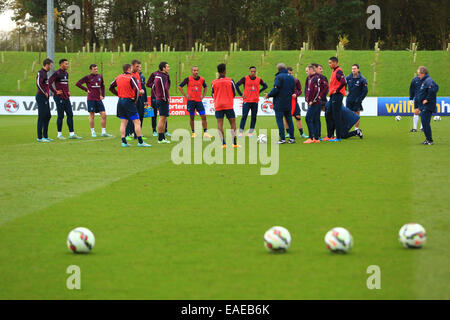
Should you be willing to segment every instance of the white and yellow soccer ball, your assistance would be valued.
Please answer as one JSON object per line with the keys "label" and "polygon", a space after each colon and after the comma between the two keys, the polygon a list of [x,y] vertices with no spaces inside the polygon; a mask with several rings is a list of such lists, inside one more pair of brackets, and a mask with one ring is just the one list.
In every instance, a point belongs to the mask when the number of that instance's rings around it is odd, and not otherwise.
{"label": "white and yellow soccer ball", "polygon": [[265,233],[264,238],[264,242],[265,246],[269,252],[273,252],[282,253],[286,252],[290,246],[291,242],[291,236],[289,232],[285,227],[275,226],[270,229]]}
{"label": "white and yellow soccer ball", "polygon": [[268,140],[266,135],[262,134],[258,136],[257,140],[259,144],[267,144],[267,142]]}
{"label": "white and yellow soccer ball", "polygon": [[422,248],[426,241],[426,231],[422,225],[415,223],[405,224],[400,230],[399,233],[399,240],[402,245],[406,248]]}
{"label": "white and yellow soccer ball", "polygon": [[439,122],[437,121],[441,121],[441,117],[439,116],[435,116],[434,119],[434,121]]}
{"label": "white and yellow soccer ball", "polygon": [[95,238],[93,233],[89,229],[80,227],[71,231],[68,236],[67,241],[67,245],[69,249],[74,253],[87,253],[91,252],[95,245]]}
{"label": "white and yellow soccer ball", "polygon": [[331,252],[342,253],[348,253],[353,246],[353,238],[349,231],[344,228],[336,227],[338,228],[334,228],[327,233],[324,240],[327,247]]}
{"label": "white and yellow soccer ball", "polygon": [[401,121],[402,119],[402,117],[400,116],[396,116],[395,119],[397,121]]}

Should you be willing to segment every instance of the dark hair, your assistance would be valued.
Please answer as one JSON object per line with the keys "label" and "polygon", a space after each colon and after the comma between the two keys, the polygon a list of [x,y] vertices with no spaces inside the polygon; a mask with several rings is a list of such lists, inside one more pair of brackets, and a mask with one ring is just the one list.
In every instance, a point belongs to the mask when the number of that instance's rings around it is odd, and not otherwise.
{"label": "dark hair", "polygon": [[160,63],[159,66],[159,70],[161,71],[165,68],[168,63],[164,61]]}
{"label": "dark hair", "polygon": [[339,62],[338,58],[333,56],[333,58],[332,56],[329,60],[333,61],[334,62]]}
{"label": "dark hair", "polygon": [[293,68],[291,67],[287,67],[288,72],[289,71],[293,71]]}
{"label": "dark hair", "polygon": [[428,75],[429,71],[428,70],[425,66],[420,66],[418,69],[418,70],[421,74]]}
{"label": "dark hair", "polygon": [[132,61],[132,65],[134,66],[135,65],[140,65],[141,63],[139,60],[135,59]]}
{"label": "dark hair", "polygon": [[89,70],[91,70],[96,67],[98,66],[95,64],[91,64],[89,68],[91,69]]}
{"label": "dark hair", "polygon": [[44,66],[49,65],[55,62],[52,61],[54,60],[52,60],[48,58],[46,58],[43,62],[43,66],[46,67]]}
{"label": "dark hair", "polygon": [[358,64],[354,64],[351,66],[356,66],[359,70],[360,68]]}
{"label": "dark hair", "polygon": [[319,64],[315,63],[311,63],[311,64],[314,68],[318,68],[319,66]]}
{"label": "dark hair", "polygon": [[226,70],[226,64],[222,64],[224,63],[220,64],[217,66],[217,69],[218,73],[223,74]]}
{"label": "dark hair", "polygon": [[68,61],[68,60],[64,58],[63,60],[62,58],[59,62],[59,66],[60,65],[65,62]]}
{"label": "dark hair", "polygon": [[256,68],[255,66],[251,66],[249,69],[249,70],[253,69],[257,69]]}
{"label": "dark hair", "polygon": [[124,73],[128,71],[132,66],[129,64],[124,64],[123,67],[123,71]]}

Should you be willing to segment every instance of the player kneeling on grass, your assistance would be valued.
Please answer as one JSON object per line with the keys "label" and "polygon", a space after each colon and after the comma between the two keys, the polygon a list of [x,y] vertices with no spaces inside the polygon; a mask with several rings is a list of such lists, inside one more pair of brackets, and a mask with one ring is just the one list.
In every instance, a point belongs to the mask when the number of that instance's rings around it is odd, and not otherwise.
{"label": "player kneeling on grass", "polygon": [[352,110],[344,106],[342,106],[342,112],[341,110],[342,118],[342,126],[343,130],[341,135],[342,139],[346,139],[357,136],[361,139],[363,139],[363,133],[361,129],[357,129],[353,131],[350,131],[354,125],[356,125],[360,120],[360,116]]}
{"label": "player kneeling on grass", "polygon": [[115,95],[119,97],[119,101],[117,107],[117,115],[121,120],[121,124],[120,129],[122,141],[122,147],[129,147],[126,138],[126,128],[129,121],[133,121],[136,133],[139,142],[138,147],[151,147],[151,145],[144,143],[142,138],[141,125],[137,108],[136,103],[138,100],[140,91],[137,83],[131,73],[133,67],[129,64],[125,64],[123,67],[123,74],[119,75],[111,84],[109,90]]}
{"label": "player kneeling on grass", "polygon": [[[191,68],[192,75],[187,78],[179,85],[179,89],[182,94],[187,100],[187,109],[190,115],[190,124],[192,132],[192,138],[196,138],[194,119],[195,121],[195,112],[197,111],[200,116],[201,116],[205,138],[210,139],[211,135],[208,134],[207,125],[207,121],[205,109],[202,101],[206,95],[207,91],[207,87],[206,82],[204,78],[199,76],[199,69],[196,65]],[[187,94],[185,94],[183,87],[187,85]]]}
{"label": "player kneeling on grass", "polygon": [[223,125],[224,117],[226,116],[230,124],[233,137],[233,147],[237,148],[241,147],[237,144],[236,129],[236,118],[234,110],[234,99],[236,95],[235,84],[233,80],[226,77],[226,64],[219,64],[217,68],[220,77],[212,82],[212,93],[214,100],[215,111],[215,115],[217,120],[217,124],[223,143],[223,148],[227,147],[224,134]]}
{"label": "player kneeling on grass", "polygon": [[[95,114],[98,112],[101,116],[102,137],[113,137],[106,132],[106,124],[107,118],[104,105],[102,100],[104,99],[105,95],[105,87],[104,83],[103,76],[98,73],[98,67],[95,63],[90,66],[90,74],[84,77],[77,82],[76,86],[81,89],[88,93],[87,101],[89,114],[90,114],[89,121],[91,132],[92,137],[94,138],[98,137],[95,131]],[[83,85],[86,84],[87,88]]]}

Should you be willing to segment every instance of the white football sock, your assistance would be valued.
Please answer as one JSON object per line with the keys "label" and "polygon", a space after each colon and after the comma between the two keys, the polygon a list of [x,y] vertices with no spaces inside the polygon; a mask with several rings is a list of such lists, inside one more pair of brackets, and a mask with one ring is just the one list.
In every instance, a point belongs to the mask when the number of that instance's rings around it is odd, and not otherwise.
{"label": "white football sock", "polygon": [[70,132],[70,137],[72,137],[76,134],[74,132]]}
{"label": "white football sock", "polygon": [[418,115],[414,115],[413,120],[413,129],[417,130],[417,126],[419,118],[419,117]]}
{"label": "white football sock", "polygon": [[102,134],[106,134],[107,133],[106,128],[102,128]]}
{"label": "white football sock", "polygon": [[62,132],[58,132],[58,137],[61,137],[62,136]]}
{"label": "white football sock", "polygon": [[91,128],[91,133],[94,134],[95,132],[95,128]]}

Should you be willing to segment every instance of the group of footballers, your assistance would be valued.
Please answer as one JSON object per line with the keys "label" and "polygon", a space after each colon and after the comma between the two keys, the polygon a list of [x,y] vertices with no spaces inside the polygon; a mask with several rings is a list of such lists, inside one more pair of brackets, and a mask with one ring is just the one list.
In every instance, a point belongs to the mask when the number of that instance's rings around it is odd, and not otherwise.
{"label": "group of footballers", "polygon": [[[313,63],[306,67],[306,77],[304,90],[308,111],[305,119],[308,127],[309,137],[304,133],[298,97],[302,94],[302,86],[300,80],[293,77],[293,69],[280,63],[274,88],[265,98],[274,97],[274,108],[280,133],[279,144],[295,143],[294,125],[292,119],[294,118],[301,137],[306,139],[305,144],[319,143],[323,141],[337,142],[355,136],[363,137],[362,131],[359,127],[363,101],[368,94],[367,81],[361,74],[358,63],[353,65],[351,74],[345,77],[336,57],[331,57],[329,63],[332,73],[330,81],[323,74],[323,65]],[[147,88],[151,89],[151,106],[155,112],[152,118],[153,135],[158,137],[158,144],[170,144],[167,122],[169,115],[170,65],[166,62],[161,62],[157,71],[151,74],[147,82],[141,70],[141,61],[134,60],[129,64],[123,65],[122,72],[111,84],[109,90],[118,97],[117,115],[121,120],[120,130],[123,147],[129,147],[128,141],[136,139],[139,147],[150,147],[142,133],[142,127],[145,110],[148,106]],[[224,117],[228,118],[233,136],[233,147],[238,149],[237,137],[243,137],[248,116],[251,112],[251,119],[248,137],[254,137],[259,107],[260,94],[268,88],[267,84],[257,76],[257,68],[251,65],[249,73],[236,83],[230,78],[226,77],[226,64],[219,64],[217,68],[219,78],[213,81],[211,87],[218,129],[221,135],[224,149],[226,146],[223,127]],[[53,93],[58,115],[57,124],[58,134],[57,139],[66,140],[62,133],[63,121],[66,114],[70,139],[83,139],[74,133],[72,106],[70,102],[68,63],[67,58],[59,61],[60,68],[48,79],[47,74],[53,67],[53,61],[47,58],[37,76],[36,84],[38,91],[36,97],[38,108],[38,142],[52,142],[48,135],[48,126],[51,117],[49,103],[50,90]],[[203,137],[209,139],[208,126],[205,109],[202,101],[205,97],[208,89],[205,79],[199,75],[199,67],[193,66],[189,77],[185,78],[178,88],[187,101],[187,106],[193,138],[197,137],[194,124],[196,113],[202,118]],[[96,64],[91,64],[90,74],[79,80],[75,85],[87,93],[90,129],[92,137],[97,137],[94,124],[95,114],[101,114],[101,137],[112,137],[106,130],[106,114],[103,102],[105,95],[105,84]],[[243,97],[243,114],[238,131],[233,103],[237,93]],[[327,124],[327,136],[321,138],[320,111],[324,111]],[[417,97],[422,81],[418,76],[411,84],[411,95]],[[277,107],[276,96],[286,95],[289,100],[283,100],[282,106]],[[418,116],[416,112],[413,131],[416,131]],[[343,96],[347,96],[346,106],[342,105]],[[349,131],[355,125],[355,131]],[[159,121],[156,126],[158,113]],[[415,102],[418,107],[420,102]],[[242,85],[244,90],[240,91]]]}

